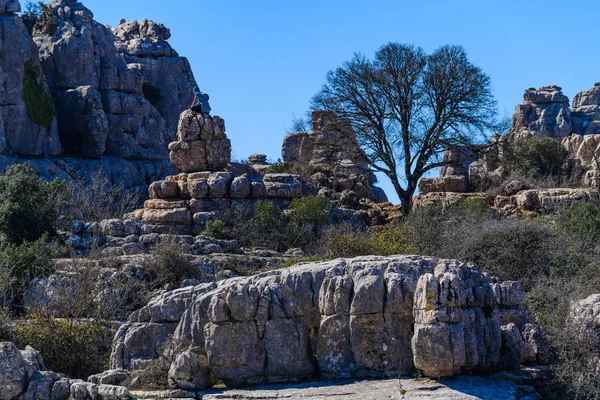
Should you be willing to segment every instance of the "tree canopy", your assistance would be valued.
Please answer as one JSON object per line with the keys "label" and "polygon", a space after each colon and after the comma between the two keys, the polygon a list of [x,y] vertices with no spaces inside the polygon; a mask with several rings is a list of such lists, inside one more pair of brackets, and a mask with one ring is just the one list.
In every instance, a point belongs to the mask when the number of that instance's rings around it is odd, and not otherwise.
{"label": "tree canopy", "polygon": [[468,60],[466,52],[461,46],[445,45],[428,55],[419,47],[395,43],[389,43],[379,49],[372,60],[361,54],[357,54],[338,68],[327,73],[325,84],[311,101],[311,109],[331,111],[343,125],[350,124],[354,129],[365,159],[373,170],[385,173],[389,178],[402,202],[404,212],[408,213],[412,207],[412,199],[419,180],[427,172],[443,165],[441,154],[446,150],[459,146],[469,146],[495,126],[497,114],[497,105],[491,91],[490,77]]}

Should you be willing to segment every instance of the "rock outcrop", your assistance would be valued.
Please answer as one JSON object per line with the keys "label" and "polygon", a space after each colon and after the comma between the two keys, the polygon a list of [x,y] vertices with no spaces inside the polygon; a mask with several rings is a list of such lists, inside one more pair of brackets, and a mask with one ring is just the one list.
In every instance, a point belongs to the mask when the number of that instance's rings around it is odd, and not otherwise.
{"label": "rock outcrop", "polygon": [[187,58],[180,56],[170,45],[167,41],[171,35],[170,30],[161,24],[145,19],[139,22],[135,21],[121,22],[113,31],[116,38],[115,44],[118,50],[129,64],[137,64],[142,66],[141,70],[144,82],[142,88],[145,94],[159,111],[165,121],[167,142],[175,141],[180,114],[192,104],[193,97],[192,88],[197,85]]}
{"label": "rock outcrop", "polygon": [[23,22],[19,16],[13,13],[21,10],[18,0],[0,1],[0,58],[2,65],[0,72],[0,137],[0,153],[10,154],[15,153],[28,156],[56,155],[61,153],[61,143],[58,136],[57,125],[54,106],[47,87],[38,57],[38,48],[29,35]]}
{"label": "rock outcrop", "polygon": [[259,200],[268,199],[282,208],[286,208],[294,198],[316,193],[314,186],[303,181],[300,176],[291,174],[267,174],[263,176],[250,165],[234,163],[230,163],[231,151],[231,144],[225,133],[225,121],[219,117],[205,117],[191,110],[186,110],[181,114],[178,127],[177,140],[169,145],[171,161],[183,172],[152,183],[149,188],[150,200],[146,201],[143,209],[133,213],[136,217],[146,221],[157,233],[197,234],[203,231],[208,220],[222,217],[226,211],[236,208],[252,207]]}
{"label": "rock outcrop", "polygon": [[307,179],[326,195],[335,200],[345,190],[353,190],[359,198],[364,198],[379,202],[386,202],[387,198],[382,190],[374,185],[377,180],[365,161],[353,131],[350,127],[335,120],[331,113],[319,111],[314,111],[312,115],[312,133],[298,133],[285,136],[282,147],[282,156],[284,162],[306,169]]}
{"label": "rock outcrop", "polygon": [[[110,29],[93,20],[93,13],[80,3],[68,0],[54,0],[46,5],[50,21],[45,21],[46,26],[34,29],[34,39],[40,50],[40,58],[44,73],[57,103],[59,130],[62,142],[69,144],[64,149],[68,155],[83,156],[97,156],[108,155],[128,159],[138,159],[153,160],[166,158],[165,122],[157,110],[143,95],[143,77],[140,65],[127,62],[118,52],[114,43],[115,37]],[[76,114],[81,120],[79,124],[70,124],[71,114]]]}
{"label": "rock outcrop", "polygon": [[80,380],[71,380],[60,374],[46,370],[40,353],[28,346],[25,350],[20,350],[12,343],[3,341],[0,345],[0,400],[89,400],[129,400],[129,391],[126,387],[107,384],[86,383]]}
{"label": "rock outcrop", "polygon": [[[131,315],[129,323],[121,327],[114,340],[111,361],[112,369],[143,369],[152,358],[157,358],[169,343],[168,337],[172,334],[177,347],[206,357],[202,358],[181,355],[172,367],[172,382],[179,387],[202,389],[211,375],[229,385],[286,381],[319,375],[324,377],[383,376],[409,373],[416,367],[430,376],[449,376],[464,370],[491,370],[498,366],[502,352],[501,324],[505,314],[512,316],[519,307],[525,307],[522,288],[515,282],[499,282],[471,266],[456,261],[414,256],[379,257],[374,256],[303,264],[246,278],[234,278],[167,293]],[[202,377],[195,375],[199,386],[182,380],[186,375],[185,360],[192,360],[189,368],[202,372]],[[513,361],[516,365],[522,361],[520,354]]]}

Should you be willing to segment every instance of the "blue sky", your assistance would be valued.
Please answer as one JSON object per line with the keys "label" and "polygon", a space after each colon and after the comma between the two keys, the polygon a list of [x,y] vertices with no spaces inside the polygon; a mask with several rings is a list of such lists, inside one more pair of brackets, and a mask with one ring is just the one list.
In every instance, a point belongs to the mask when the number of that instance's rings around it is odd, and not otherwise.
{"label": "blue sky", "polygon": [[[210,94],[213,113],[226,119],[228,137],[232,140],[234,158],[241,159],[253,153],[263,153],[274,159],[280,157],[281,143],[293,115],[302,116],[308,107],[310,98],[322,85],[326,72],[352,57],[355,51],[371,56],[379,46],[391,41],[419,45],[429,52],[444,44],[460,44],[467,50],[470,60],[490,75],[501,114],[511,115],[526,88],[557,83],[571,99],[578,92],[592,87],[600,78],[600,60],[598,26],[600,19],[600,3],[586,0],[569,3],[557,0],[421,1],[384,0],[380,1],[332,0],[275,1],[219,0],[214,1],[186,0],[167,2],[162,0],[82,0],[94,12],[96,21],[114,26],[121,19],[151,19],[166,24],[172,31],[171,45],[183,56],[187,56],[202,90]],[[397,201],[390,184],[381,183],[392,200]]]}

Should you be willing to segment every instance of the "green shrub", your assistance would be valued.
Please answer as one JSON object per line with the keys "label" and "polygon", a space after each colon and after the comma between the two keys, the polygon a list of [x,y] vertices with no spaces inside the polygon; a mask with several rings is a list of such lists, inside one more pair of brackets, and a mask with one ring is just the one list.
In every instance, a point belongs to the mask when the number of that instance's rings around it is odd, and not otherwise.
{"label": "green shrub", "polygon": [[64,182],[56,180],[48,183],[38,178],[30,164],[16,164],[8,167],[4,175],[0,175],[0,234],[9,242],[19,244],[25,241],[35,241],[45,234],[54,235],[60,207],[58,203],[59,194],[65,190]]}
{"label": "green shrub", "polygon": [[216,239],[225,240],[229,240],[234,239],[229,231],[229,230],[225,224],[222,220],[210,220],[206,222],[206,227],[203,233],[205,235]]}
{"label": "green shrub", "polygon": [[491,218],[494,214],[493,210],[490,206],[487,199],[482,197],[469,197],[456,205],[455,209],[457,217],[467,218],[471,218],[477,220],[485,220]]}
{"label": "green shrub", "polygon": [[567,210],[559,214],[557,221],[559,232],[564,232],[578,236],[593,241],[600,239],[600,207],[594,203],[581,201],[575,203]]}
{"label": "green shrub", "polygon": [[539,135],[518,142],[512,150],[507,152],[504,161],[506,168],[512,173],[516,173],[529,178],[536,179],[551,176],[563,176],[569,174],[568,156],[567,152],[559,142],[547,136]]}
{"label": "green shrub", "polygon": [[29,319],[18,322],[15,336],[15,340],[19,346],[29,345],[40,351],[48,369],[56,372],[66,374],[72,378],[87,379],[88,376],[104,371],[108,366],[112,338],[115,332],[97,321],[91,320],[57,319],[45,314],[32,314]]}
{"label": "green shrub", "polygon": [[339,225],[330,227],[323,232],[321,240],[323,245],[321,252],[326,258],[355,257],[369,255],[380,255],[385,256],[410,253],[404,224],[392,224],[379,227],[374,227],[366,231],[356,230],[351,224],[341,224]]}
{"label": "green shrub", "polygon": [[46,90],[43,80],[43,75],[39,67],[29,60],[25,65],[23,81],[23,98],[28,116],[31,121],[38,125],[46,128],[50,128],[54,117],[57,115],[52,96]]}
{"label": "green shrub", "polygon": [[25,242],[19,245],[8,243],[0,244],[0,306],[8,307],[10,306],[18,308],[21,306],[23,295],[27,286],[28,286],[32,279],[46,277],[52,274],[55,269],[53,259],[56,254],[56,248],[45,243],[45,236],[34,242]]}
{"label": "green shrub", "polygon": [[297,224],[310,224],[316,226],[320,226],[325,224],[331,220],[331,203],[326,198],[319,196],[308,196],[306,197],[298,198],[294,199],[289,207],[290,212],[289,216],[291,221]]}
{"label": "green shrub", "polygon": [[161,240],[151,252],[151,262],[146,267],[150,273],[150,279],[154,287],[160,287],[166,284],[171,284],[180,285],[183,280],[191,278],[198,279],[202,278],[201,270],[193,262],[193,257],[184,253],[181,245],[176,240]]}
{"label": "green shrub", "polygon": [[142,89],[144,97],[156,108],[162,102],[163,98],[158,88],[154,86],[147,81],[143,81]]}

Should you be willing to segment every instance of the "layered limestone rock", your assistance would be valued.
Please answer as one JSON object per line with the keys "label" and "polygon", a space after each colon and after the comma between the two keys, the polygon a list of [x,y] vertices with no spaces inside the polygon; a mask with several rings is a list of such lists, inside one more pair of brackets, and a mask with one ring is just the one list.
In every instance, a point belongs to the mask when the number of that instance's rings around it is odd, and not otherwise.
{"label": "layered limestone rock", "polygon": [[355,133],[346,125],[335,120],[331,113],[319,111],[314,111],[312,115],[312,133],[298,133],[285,136],[282,147],[282,156],[284,162],[304,168],[311,178],[307,179],[319,189],[324,189],[323,193],[335,199],[345,190],[353,190],[359,198],[364,198],[380,202],[386,202],[387,198],[382,190],[374,185],[376,179],[366,163],[356,139]]}
{"label": "layered limestone rock", "polygon": [[58,373],[46,370],[41,354],[29,346],[24,350],[20,350],[12,343],[3,341],[0,345],[0,400],[61,400],[65,399],[80,400],[125,400],[129,399],[129,391],[126,387],[107,384],[86,383],[80,380],[71,380]]}
{"label": "layered limestone rock", "polygon": [[145,19],[141,21],[122,21],[113,31],[116,38],[115,43],[118,50],[124,57],[127,63],[140,64],[144,82],[143,88],[164,119],[166,126],[166,137],[168,142],[175,140],[178,126],[178,116],[191,105],[193,98],[192,88],[197,85],[187,58],[180,56],[170,45],[167,41],[171,36],[170,30],[161,24]]}
{"label": "layered limestone rock", "polygon": [[571,116],[571,111],[569,108],[569,100],[562,92],[562,88],[555,85],[543,86],[538,89],[530,88],[525,91],[523,104],[517,105],[515,114],[513,115],[511,127],[507,135],[510,141],[517,141],[535,135],[545,135],[560,141],[571,133],[572,129]]}
{"label": "layered limestone rock", "polygon": [[469,185],[469,166],[478,159],[477,155],[471,150],[462,147],[450,149],[445,151],[442,161],[444,164],[440,169],[438,178],[422,178],[418,185],[420,193],[439,192],[467,192]]}
{"label": "layered limestone rock", "polygon": [[7,153],[14,153],[27,156],[56,155],[61,153],[61,145],[58,135],[55,112],[38,58],[38,48],[29,35],[23,22],[19,16],[13,13],[20,11],[20,6],[18,0],[0,1],[0,60],[2,60],[0,71],[0,152]]}
{"label": "layered limestone rock", "polygon": [[230,209],[252,208],[257,201],[267,199],[273,202],[281,208],[287,208],[293,199],[316,193],[315,187],[301,180],[301,176],[290,174],[267,174],[263,176],[250,165],[234,163],[230,163],[231,151],[231,144],[225,133],[225,121],[219,117],[205,117],[191,110],[185,110],[180,117],[176,142],[172,142],[169,146],[171,161],[183,172],[152,183],[149,189],[151,199],[144,204],[144,209],[136,212],[135,216],[147,222],[159,233],[197,234],[204,230],[206,222],[211,219],[220,218]]}
{"label": "layered limestone rock", "polygon": [[114,43],[115,37],[110,29],[93,20],[93,13],[78,2],[70,0],[54,0],[46,5],[50,18],[35,25],[33,37],[39,48],[41,65],[56,102],[58,114],[58,130],[67,155],[95,157],[107,155],[128,159],[161,160],[167,158],[165,130],[165,123],[159,112],[143,95],[143,75],[139,64],[129,63],[119,54]]}
{"label": "layered limestone rock", "polygon": [[186,172],[216,171],[221,170],[229,164],[231,156],[231,143],[225,133],[225,121],[219,117],[205,117],[191,110],[185,110],[180,116],[178,126],[177,141],[169,143],[170,159],[181,171]]}
{"label": "layered limestone rock", "polygon": [[[502,346],[501,322],[503,313],[512,313],[516,306],[524,306],[524,297],[509,293],[519,293],[517,282],[498,282],[475,267],[452,260],[413,256],[367,257],[302,264],[249,277],[228,279],[166,293],[130,316],[130,322],[121,327],[114,340],[111,358],[111,369],[142,369],[169,345],[169,334],[181,350],[172,366],[171,381],[174,386],[189,389],[203,389],[212,376],[228,385],[287,381],[319,375],[324,377],[385,376],[392,374],[408,374],[416,367],[430,376],[447,376],[466,370],[492,370],[499,363]],[[189,367],[199,372],[193,376],[196,384],[187,379]],[[523,360],[519,354],[513,361],[517,365]]]}

